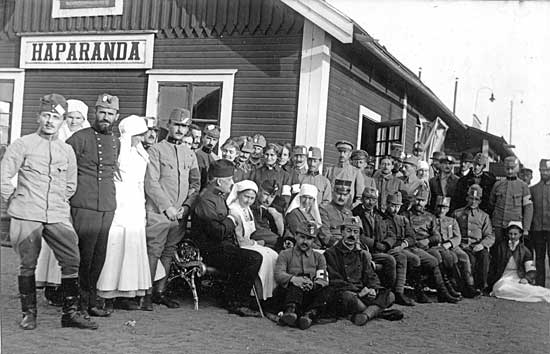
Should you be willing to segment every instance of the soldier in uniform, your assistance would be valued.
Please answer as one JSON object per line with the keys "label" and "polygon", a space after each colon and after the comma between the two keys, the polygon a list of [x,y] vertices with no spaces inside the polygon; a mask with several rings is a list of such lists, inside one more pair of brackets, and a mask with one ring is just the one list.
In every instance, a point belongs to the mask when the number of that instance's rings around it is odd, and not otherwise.
{"label": "soldier in uniform", "polygon": [[398,191],[405,190],[404,181],[392,175],[393,162],[392,159],[388,156],[381,158],[380,165],[380,169],[375,173],[373,177],[375,181],[377,188],[379,192],[379,199],[378,208],[383,212],[386,208],[386,202],[388,195],[394,194]]}
{"label": "soldier in uniform", "polygon": [[156,143],[157,143],[158,133],[159,129],[157,123],[157,119],[154,117],[145,117],[146,122],[148,130],[147,131],[144,136],[144,140],[143,140],[142,144],[145,150],[147,150]]}
{"label": "soldier in uniform", "polygon": [[308,151],[307,147],[302,145],[297,145],[293,148],[292,161],[293,159],[292,165],[296,175],[299,181],[301,182],[303,175],[307,174],[308,168],[307,161]]}
{"label": "soldier in uniform", "polygon": [[519,173],[518,175],[519,179],[520,179],[526,183],[529,187],[531,184],[531,183],[533,176],[533,172],[531,169],[527,168],[521,168]]}
{"label": "soldier in uniform", "polygon": [[331,202],[322,204],[319,209],[322,223],[320,230],[318,239],[314,242],[314,248],[319,249],[327,249],[341,239],[341,226],[345,218],[353,216],[351,210],[346,206],[348,201],[351,196],[351,181],[337,179],[333,189]]}
{"label": "soldier in uniform", "polygon": [[260,186],[257,196],[254,202],[250,207],[252,212],[256,230],[251,236],[251,239],[256,240],[263,240],[266,246],[278,251],[282,248],[282,239],[280,238],[283,234],[284,230],[284,217],[272,204],[280,187],[275,180],[264,180]]}
{"label": "soldier in uniform", "polygon": [[374,175],[376,163],[376,157],[374,156],[369,156],[367,159],[367,166],[365,167],[364,174],[369,177],[373,177]]}
{"label": "soldier in uniform", "polygon": [[368,158],[369,156],[367,152],[363,150],[353,150],[350,157],[351,164],[355,167],[360,170],[364,177],[371,177],[366,175],[365,169],[367,165]]}
{"label": "soldier in uniform", "polygon": [[529,189],[533,199],[533,220],[531,225],[532,233],[529,242],[535,250],[535,258],[537,271],[536,280],[536,284],[540,286],[545,286],[546,272],[545,258],[547,253],[550,260],[550,159],[540,159],[539,169],[541,178],[540,182]]}
{"label": "soldier in uniform", "polygon": [[403,146],[401,143],[397,143],[395,142],[391,144],[390,152],[389,156],[391,157],[393,161],[393,165],[392,174],[396,177],[401,177],[402,173],[401,169],[403,160],[404,159]]}
{"label": "soldier in uniform", "polygon": [[307,173],[300,175],[300,184],[310,184],[316,186],[318,190],[318,195],[317,200],[319,204],[326,203],[330,202],[332,198],[332,189],[330,181],[324,176],[319,173],[320,168],[322,163],[322,154],[320,149],[316,147],[310,147],[307,153]]}
{"label": "soldier in uniform", "polygon": [[[352,182],[352,195],[348,203],[348,207],[351,207],[353,203],[360,200],[362,192],[365,187],[365,181],[362,173],[358,169],[351,165],[349,161],[354,145],[347,141],[338,141],[335,145],[339,154],[339,161],[337,165],[326,168],[324,175],[328,178],[334,188],[335,180],[347,180]],[[375,187],[374,183],[370,187]]]}
{"label": "soldier in uniform", "polygon": [[[359,238],[361,226],[361,220],[357,217],[347,217],[341,226],[343,238],[324,253],[330,278],[330,287],[334,289],[334,306],[338,315],[343,316],[351,315],[351,321],[356,325],[362,326],[372,319],[380,317],[384,310],[392,305],[394,301],[394,295],[390,290],[382,286],[373,268],[370,253],[359,246]],[[404,316],[400,311],[394,310],[392,316],[384,318],[395,320],[400,320]]]}
{"label": "soldier in uniform", "polygon": [[468,189],[467,196],[467,206],[454,211],[452,217],[457,220],[461,234],[461,243],[460,247],[466,252],[470,260],[471,268],[469,271],[466,267],[467,265],[463,263],[462,272],[466,275],[473,274],[475,288],[479,290],[485,290],[487,286],[487,277],[489,269],[489,250],[493,245],[495,240],[489,215],[479,208],[482,197],[483,190],[479,185],[475,184]]}
{"label": "soldier in uniform", "polygon": [[250,156],[249,161],[253,168],[261,167],[263,161],[262,161],[264,154],[264,150],[267,144],[266,140],[264,136],[260,134],[255,134],[252,139],[253,151]]}
{"label": "soldier in uniform", "polygon": [[402,186],[404,191],[409,195],[414,195],[420,189],[428,189],[429,191],[429,186],[423,181],[418,178],[416,172],[418,165],[418,161],[415,157],[411,156],[403,161],[401,170],[402,170],[403,175],[400,179],[404,182]]}
{"label": "soldier in uniform", "polygon": [[[218,156],[213,152],[218,143],[220,135],[220,128],[216,125],[206,125],[202,133],[202,141],[201,148],[194,151],[196,155],[201,178],[201,185],[203,189],[207,182],[207,176],[209,167],[212,162],[218,160]],[[190,113],[189,118],[190,120]]]}
{"label": "soldier in uniform", "polygon": [[256,312],[248,308],[251,289],[262,262],[262,257],[260,253],[244,248],[240,248],[236,240],[235,229],[237,222],[233,216],[229,214],[229,210],[226,201],[226,196],[230,193],[233,183],[232,179],[234,167],[231,162],[224,160],[217,160],[212,163],[208,172],[208,183],[197,198],[192,219],[192,238],[198,242],[201,253],[204,257],[206,264],[220,269],[229,274],[230,282],[224,290],[225,306],[230,312],[245,316],[255,316]]}
{"label": "soldier in uniform", "polygon": [[[63,304],[61,323],[63,327],[74,327],[90,329],[98,329],[97,325],[77,311],[79,292],[78,278],[79,270],[79,260],[78,237],[71,223],[70,216],[70,207],[67,201],[74,193],[77,185],[77,163],[74,151],[58,137],[59,129],[64,121],[68,103],[62,95],[50,94],[41,99],[37,117],[39,127],[37,132],[20,138],[8,146],[0,166],[1,175],[0,182],[2,199],[6,202],[11,219],[9,233],[12,246],[20,260],[18,283],[22,313],[22,319],[19,324],[22,329],[29,330],[35,329],[37,312],[35,281],[35,270],[43,238],[51,248],[61,267],[61,285]],[[17,174],[17,187],[13,186],[11,180]]]}
{"label": "soldier in uniform", "polygon": [[434,177],[429,180],[429,188],[431,196],[429,206],[430,206],[430,210],[435,211],[436,206],[435,203],[438,196],[447,196],[452,197],[455,192],[457,182],[459,178],[453,173],[454,158],[451,156],[444,156],[440,158],[439,163],[440,173]]}
{"label": "soldier in uniform", "polygon": [[284,303],[284,312],[281,318],[281,322],[290,326],[297,326],[301,329],[307,329],[319,318],[331,298],[331,290],[327,287],[329,283],[325,258],[321,253],[313,251],[312,247],[318,231],[316,224],[307,222],[298,226],[295,232],[296,243],[294,247],[281,251],[277,259],[274,274],[275,280],[281,291]]}
{"label": "soldier in uniform", "polygon": [[196,151],[200,148],[202,140],[202,132],[201,128],[198,125],[194,124],[189,125],[189,129],[193,138],[192,146],[192,150]]}
{"label": "soldier in uniform", "polygon": [[361,239],[363,247],[370,250],[374,263],[382,265],[381,273],[384,280],[384,284],[387,288],[395,290],[396,303],[407,306],[413,306],[414,304],[404,293],[404,286],[406,278],[407,264],[407,257],[400,251],[393,249],[396,244],[396,234],[387,226],[386,217],[376,206],[378,199],[378,190],[366,186],[363,192],[362,199],[362,204],[355,207],[352,211],[353,215],[359,217],[362,223],[363,234]]}
{"label": "soldier in uniform", "polygon": [[533,206],[528,185],[517,177],[518,167],[517,157],[512,156],[504,158],[504,165],[506,173],[506,178],[498,181],[493,186],[489,199],[489,209],[492,211],[491,218],[495,236],[495,245],[505,240],[505,229],[510,221],[522,221],[524,226],[523,231],[524,239],[528,237],[530,227],[533,215]]}
{"label": "soldier in uniform", "polygon": [[76,192],[70,201],[73,224],[79,237],[80,264],[79,273],[81,292],[81,311],[86,311],[90,316],[108,317],[111,313],[97,306],[96,293],[96,285],[104,264],[109,232],[116,207],[116,201],[114,179],[117,169],[117,164],[120,147],[120,142],[112,132],[112,126],[119,116],[119,102],[118,97],[107,94],[103,94],[98,97],[95,107],[96,119],[92,127],[81,130],[72,135],[66,142],[71,145],[77,158],[78,170],[78,180]]}
{"label": "soldier in uniform", "polygon": [[[168,272],[177,243],[181,240],[185,231],[188,216],[200,187],[200,177],[197,160],[194,152],[186,145],[181,143],[187,131],[191,120],[189,111],[184,109],[177,109],[172,112],[168,125],[169,131],[167,138],[149,149],[149,163],[145,174],[144,185],[146,197],[146,213],[147,219],[146,232],[147,250],[152,281],[154,281],[159,259],[166,272]],[[162,278],[154,284],[154,294],[151,288],[143,299],[142,308],[146,310],[152,310],[152,302],[163,304],[170,308],[180,307],[178,303],[165,296],[166,279]]]}
{"label": "soldier in uniform", "polygon": [[234,162],[235,166],[235,177],[241,180],[249,179],[249,175],[252,170],[252,166],[249,161],[250,155],[253,151],[252,143],[248,141],[244,141],[240,148],[240,152]]}
{"label": "soldier in uniform", "polygon": [[457,174],[458,174],[458,177],[462,177],[467,175],[468,174],[469,174],[473,167],[474,158],[472,154],[468,152],[465,152],[461,154],[459,170]]}
{"label": "soldier in uniform", "polygon": [[489,214],[489,198],[491,190],[496,180],[495,176],[491,173],[483,170],[488,166],[488,157],[480,153],[475,155],[474,160],[473,167],[469,173],[465,176],[460,177],[457,183],[454,196],[452,198],[452,204],[451,206],[452,210],[466,206],[467,202],[466,199],[468,190],[471,185],[476,184],[482,188],[483,192],[483,196],[479,208]]}
{"label": "soldier in uniform", "polygon": [[438,151],[434,151],[431,158],[432,162],[430,166],[430,172],[429,174],[430,178],[436,177],[440,172],[439,162],[441,158],[445,156],[446,155],[442,152]]}

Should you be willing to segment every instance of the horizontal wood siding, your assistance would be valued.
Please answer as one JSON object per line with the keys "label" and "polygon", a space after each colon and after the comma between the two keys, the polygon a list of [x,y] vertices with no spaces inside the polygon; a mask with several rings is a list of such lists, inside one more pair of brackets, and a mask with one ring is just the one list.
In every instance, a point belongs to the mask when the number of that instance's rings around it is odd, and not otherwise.
{"label": "horizontal wood siding", "polygon": [[295,135],[302,35],[270,36],[240,36],[234,35],[221,38],[199,39],[159,39],[155,41],[154,69],[237,69],[235,80],[232,115],[232,127],[231,136],[252,135],[258,132],[264,134],[268,141],[281,142],[293,142]]}
{"label": "horizontal wood siding", "polygon": [[19,39],[15,40],[0,40],[0,67],[5,68],[19,68],[19,59],[20,43]]}
{"label": "horizontal wood siding", "polygon": [[120,100],[120,119],[132,114],[145,115],[147,80],[145,72],[140,70],[26,70],[24,99],[23,106],[22,135],[34,132],[37,128],[36,115],[41,97],[46,94],[55,92],[69,98],[75,98],[84,101],[89,107],[88,118],[91,123],[94,119],[94,106],[98,96],[103,93],[107,93],[118,96]]}

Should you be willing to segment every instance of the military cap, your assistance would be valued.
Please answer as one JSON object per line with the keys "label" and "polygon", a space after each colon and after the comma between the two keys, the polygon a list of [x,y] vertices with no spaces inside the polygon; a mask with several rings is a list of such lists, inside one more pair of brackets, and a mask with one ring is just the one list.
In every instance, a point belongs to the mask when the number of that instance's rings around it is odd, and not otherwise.
{"label": "military cap", "polygon": [[280,188],[280,187],[276,180],[272,179],[267,179],[262,182],[260,186],[262,190],[263,190],[271,195],[276,194]]}
{"label": "military cap", "polygon": [[507,226],[506,229],[506,231],[510,230],[512,228],[516,228],[523,232],[523,226],[521,221],[510,221]]}
{"label": "military cap", "polygon": [[308,150],[307,158],[318,159],[322,159],[322,153],[320,148],[316,147],[310,147]]}
{"label": "military cap", "polygon": [[516,157],[514,156],[509,156],[504,159],[504,166],[506,167],[510,167],[514,168],[518,166],[518,161]]}
{"label": "military cap", "polygon": [[391,145],[390,152],[390,156],[395,159],[401,161],[401,160],[403,157],[403,145],[400,143],[392,143]]}
{"label": "military cap", "polygon": [[414,166],[416,169],[418,166],[418,160],[417,158],[413,156],[409,156],[401,163],[406,164],[408,164]]}
{"label": "military cap", "polygon": [[254,151],[253,148],[252,142],[248,141],[245,141],[240,150],[243,152],[252,153]]}
{"label": "military cap", "polygon": [[206,136],[209,136],[216,139],[219,139],[220,135],[220,127],[216,125],[210,124],[211,125],[206,125],[203,130],[203,134]]}
{"label": "military cap", "polygon": [[467,194],[469,196],[480,198],[481,198],[483,194],[483,191],[480,185],[476,184],[472,184],[468,189]]}
{"label": "military cap", "polygon": [[368,165],[375,166],[376,164],[376,157],[374,156],[369,156],[367,159],[367,161]]}
{"label": "military cap", "polygon": [[307,237],[308,238],[314,238],[317,236],[318,232],[318,228],[315,223],[307,221],[303,223],[299,224],[297,228],[296,229],[295,234],[299,234]]}
{"label": "military cap", "polygon": [[335,143],[335,147],[338,149],[345,149],[352,150],[354,149],[354,145],[350,142],[345,140],[340,140]]}
{"label": "military cap", "polygon": [[414,193],[414,198],[418,200],[428,200],[429,195],[429,191],[427,187],[423,186],[420,186]]}
{"label": "military cap", "polygon": [[267,143],[265,138],[264,136],[260,134],[257,134],[253,136],[252,141],[253,146],[258,146],[262,148],[265,148]]}
{"label": "military cap", "polygon": [[54,93],[43,96],[40,100],[39,113],[47,111],[49,112],[56,113],[62,116],[67,112],[68,106],[66,99],[61,95]]}
{"label": "military cap", "polygon": [[392,194],[388,194],[386,198],[387,204],[402,205],[402,196],[401,192],[397,191],[396,192]]}
{"label": "military cap", "polygon": [[157,121],[156,117],[145,117],[145,119],[147,126],[148,130],[159,130],[157,123]]}
{"label": "military cap", "polygon": [[268,143],[265,149],[265,151],[272,150],[278,155],[281,150],[281,146],[275,143]]}
{"label": "military cap", "polygon": [[445,163],[454,164],[455,162],[454,156],[446,155],[442,157],[439,160],[440,163]]}
{"label": "military cap", "polygon": [[425,145],[418,141],[413,144],[413,150],[414,150],[423,151],[421,152],[425,151]]}
{"label": "military cap", "polygon": [[375,188],[368,186],[366,187],[365,187],[362,193],[362,197],[365,198],[378,198],[379,194],[378,190]]}
{"label": "military cap", "polygon": [[192,123],[191,113],[189,110],[182,108],[176,108],[171,111],[169,118],[169,122],[173,123],[174,124],[180,124],[188,126]]}
{"label": "military cap", "polygon": [[450,207],[451,199],[450,197],[441,196],[437,196],[436,201],[436,206],[449,207]]}
{"label": "military cap", "polygon": [[524,173],[531,173],[532,175],[533,171],[532,169],[523,167],[523,168],[520,169],[520,173],[526,174]]}
{"label": "military cap", "polygon": [[293,149],[293,155],[307,155],[307,151],[308,151],[306,146],[302,145],[295,145]]}
{"label": "military cap", "polygon": [[474,158],[474,163],[485,166],[488,164],[488,159],[487,155],[485,155],[481,153],[477,153]]}
{"label": "military cap", "polygon": [[231,161],[220,159],[222,160],[217,160],[212,162],[209,167],[208,172],[209,177],[224,178],[228,177],[232,177],[234,173],[234,165]]}
{"label": "military cap", "polygon": [[440,159],[445,157],[445,153],[440,151],[436,151],[434,152],[433,153],[431,159],[434,160],[440,160]]}
{"label": "military cap", "polygon": [[545,170],[550,169],[550,159],[541,159],[539,165],[539,169],[541,170]]}
{"label": "military cap", "polygon": [[369,156],[367,152],[363,150],[354,150],[351,155],[350,159],[353,160],[361,160],[363,159],[367,161]]}
{"label": "military cap", "polygon": [[334,183],[334,191],[338,193],[349,193],[351,192],[351,188],[352,182],[353,181],[347,180],[336,179]]}
{"label": "military cap", "polygon": [[465,152],[461,154],[460,161],[463,162],[474,162],[474,158],[472,154],[468,152]]}
{"label": "military cap", "polygon": [[345,217],[341,226],[342,227],[351,227],[355,229],[360,229],[362,225],[361,220],[358,216],[347,216],[349,217]]}
{"label": "military cap", "polygon": [[96,107],[100,107],[112,109],[119,110],[119,100],[117,96],[114,96],[107,93],[106,93],[99,95],[95,105]]}

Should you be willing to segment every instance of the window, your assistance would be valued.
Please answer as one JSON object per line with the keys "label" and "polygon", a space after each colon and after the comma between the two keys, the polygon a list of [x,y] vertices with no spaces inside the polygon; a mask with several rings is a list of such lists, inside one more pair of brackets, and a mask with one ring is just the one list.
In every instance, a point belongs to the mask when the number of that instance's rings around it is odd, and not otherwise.
{"label": "window", "polygon": [[92,16],[123,15],[123,0],[52,0],[52,18],[73,17]]}
{"label": "window", "polygon": [[170,113],[175,108],[185,108],[192,111],[193,122],[201,126],[208,124],[217,124],[221,127],[220,142],[224,142],[230,135],[231,129],[231,120],[234,80],[234,76],[237,70],[150,70],[146,72],[149,76],[146,115],[157,117],[160,127],[166,127]]}
{"label": "window", "polygon": [[401,143],[401,130],[402,132],[401,120],[399,120],[398,123],[392,121],[381,123],[377,129],[376,142],[376,157],[380,157],[382,156],[389,155],[392,143]]}
{"label": "window", "polygon": [[19,69],[0,69],[0,158],[8,144],[20,136],[21,127],[22,105],[24,81],[24,71]]}

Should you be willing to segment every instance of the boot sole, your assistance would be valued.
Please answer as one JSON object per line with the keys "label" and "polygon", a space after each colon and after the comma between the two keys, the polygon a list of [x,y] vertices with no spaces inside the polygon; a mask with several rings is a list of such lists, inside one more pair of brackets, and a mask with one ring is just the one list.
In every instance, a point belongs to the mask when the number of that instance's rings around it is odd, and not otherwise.
{"label": "boot sole", "polygon": [[71,323],[63,323],[62,321],[61,327],[64,328],[75,328],[84,329],[97,330],[98,328],[98,326],[88,326],[79,324]]}
{"label": "boot sole", "polygon": [[289,326],[293,326],[296,323],[297,319],[297,315],[294,313],[290,313],[292,314],[283,314],[283,316],[281,318],[282,322]]}
{"label": "boot sole", "polygon": [[300,317],[298,320],[298,327],[302,330],[304,330],[310,328],[312,324],[312,320],[308,317]]}

